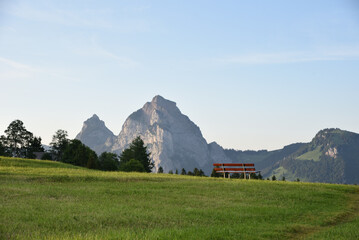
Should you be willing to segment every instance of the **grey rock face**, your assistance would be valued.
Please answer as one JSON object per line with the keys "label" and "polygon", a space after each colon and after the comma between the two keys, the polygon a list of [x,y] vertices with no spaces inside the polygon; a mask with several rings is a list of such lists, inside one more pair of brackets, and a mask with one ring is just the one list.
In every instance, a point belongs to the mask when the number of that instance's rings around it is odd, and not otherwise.
{"label": "grey rock face", "polygon": [[156,171],[161,165],[165,172],[178,169],[179,171],[184,167],[187,171],[192,170],[196,167],[201,168],[208,173],[208,166],[212,161],[209,152],[207,142],[203,137],[199,127],[194,124],[189,118],[181,113],[174,102],[167,100],[160,96],[155,96],[152,101],[145,104],[143,108],[131,114],[125,122],[121,131],[112,149],[113,152],[119,153],[128,146],[135,137],[140,136],[148,147],[155,165]]}
{"label": "grey rock face", "polygon": [[106,151],[110,151],[116,136],[106,127],[104,122],[100,120],[98,116],[95,114],[90,118],[88,119],[84,122],[83,127],[81,131],[76,137],[76,138],[89,147],[94,150],[97,154],[101,154],[101,153]]}
{"label": "grey rock face", "polygon": [[167,100],[160,96],[155,96],[151,102],[147,102],[143,107],[129,116],[125,122],[119,135],[115,136],[96,115],[85,121],[82,131],[76,137],[99,154],[105,151],[114,152],[120,155],[125,148],[139,135],[147,146],[155,165],[154,171],[156,171],[161,165],[165,172],[178,170],[179,172],[183,168],[187,171],[193,171],[194,168],[202,169],[207,175],[213,170],[212,163],[230,161],[226,156],[222,147],[215,143],[208,145],[201,132],[198,126],[193,123],[186,115],[183,115],[174,102]]}
{"label": "grey rock face", "polygon": [[[231,159],[227,157],[223,148],[215,142],[213,142],[208,145],[209,149],[209,153],[214,162],[219,163],[231,163],[232,161]],[[212,166],[211,167],[212,169]]]}

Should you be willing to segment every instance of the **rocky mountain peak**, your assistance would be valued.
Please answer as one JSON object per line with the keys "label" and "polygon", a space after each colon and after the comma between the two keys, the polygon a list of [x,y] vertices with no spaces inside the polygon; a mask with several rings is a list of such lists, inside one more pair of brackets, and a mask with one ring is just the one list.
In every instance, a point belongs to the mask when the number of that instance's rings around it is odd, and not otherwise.
{"label": "rocky mountain peak", "polygon": [[113,152],[119,153],[130,144],[135,137],[140,136],[148,147],[156,169],[160,166],[166,171],[172,170],[173,171],[182,169],[191,170],[196,167],[204,170],[210,173],[210,168],[211,158],[207,143],[203,137],[199,127],[195,124],[185,115],[181,113],[175,102],[166,99],[158,95],[153,98],[151,102],[147,102],[142,108],[132,114],[127,118],[117,139],[112,149]]}
{"label": "rocky mountain peak", "polygon": [[142,109],[145,114],[150,115],[155,111],[159,112],[157,111],[163,112],[167,114],[173,115],[177,115],[180,114],[180,110],[177,107],[175,102],[168,100],[159,95],[158,95],[154,97],[151,102],[148,102],[144,105]]}
{"label": "rocky mountain peak", "polygon": [[325,145],[336,146],[350,143],[350,142],[354,141],[358,138],[358,134],[351,132],[339,129],[340,128],[331,128],[329,129],[324,129],[318,132],[314,138],[313,137],[312,143],[316,145]]}
{"label": "rocky mountain peak", "polygon": [[85,121],[84,123],[84,127],[92,127],[103,126],[106,124],[95,114],[93,114],[93,116]]}
{"label": "rocky mountain peak", "polygon": [[83,124],[82,130],[81,131],[75,138],[79,140],[99,154],[105,151],[108,151],[110,146],[112,145],[114,140],[115,136],[105,125],[104,121],[100,120],[100,119],[95,113],[91,118],[87,119]]}

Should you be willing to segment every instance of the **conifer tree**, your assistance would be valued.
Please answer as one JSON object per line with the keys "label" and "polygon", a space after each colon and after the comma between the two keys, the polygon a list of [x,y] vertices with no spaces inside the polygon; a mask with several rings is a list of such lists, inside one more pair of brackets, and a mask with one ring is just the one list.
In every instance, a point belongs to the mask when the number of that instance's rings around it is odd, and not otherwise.
{"label": "conifer tree", "polygon": [[143,140],[138,135],[132,142],[129,147],[123,151],[120,157],[120,165],[126,164],[128,162],[132,159],[138,160],[143,166],[145,170],[145,172],[151,172],[151,171],[154,166],[153,162],[150,158],[150,153],[147,152],[147,146],[145,146]]}

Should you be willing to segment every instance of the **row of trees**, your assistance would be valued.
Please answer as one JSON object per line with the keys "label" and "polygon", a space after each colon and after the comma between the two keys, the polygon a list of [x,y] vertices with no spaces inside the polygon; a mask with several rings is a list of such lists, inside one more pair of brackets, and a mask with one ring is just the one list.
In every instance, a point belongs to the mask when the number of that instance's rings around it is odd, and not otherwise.
{"label": "row of trees", "polygon": [[[254,173],[250,173],[250,179],[254,179],[263,180],[263,178],[260,172],[258,174]],[[244,179],[244,173],[232,173],[230,177],[236,179]],[[223,173],[217,173],[213,168],[212,174],[211,172],[211,177],[223,177]],[[226,173],[226,178],[227,178],[229,173]]]}
{"label": "row of trees", "polygon": [[[187,172],[183,167],[180,174],[182,175],[199,176],[206,176],[202,169],[194,168],[194,170],[193,171],[189,171]],[[171,170],[167,173],[170,174],[179,174],[179,172],[177,168],[174,173],[173,170]],[[164,171],[162,167],[160,166],[158,169],[157,173],[164,173]]]}
{"label": "row of trees", "polygon": [[148,153],[147,148],[144,144],[143,140],[139,137],[135,138],[127,149],[125,149],[119,157],[116,153],[104,152],[98,157],[94,151],[85,145],[79,140],[76,139],[72,140],[67,140],[67,132],[63,130],[58,130],[55,134],[51,143],[51,147],[56,160],[67,163],[92,169],[97,169],[105,171],[125,171],[129,172],[133,171],[140,172],[151,172],[153,167],[153,163],[150,158],[150,153]]}
{"label": "row of trees", "polygon": [[77,139],[69,140],[67,131],[59,129],[53,136],[51,144],[51,150],[47,152],[43,148],[40,137],[36,137],[29,131],[25,127],[21,120],[14,120],[5,131],[5,135],[0,136],[0,156],[5,156],[25,158],[35,158],[35,152],[46,152],[41,159],[48,160],[53,160],[93,169],[97,169],[107,171],[126,171],[151,172],[154,165],[150,158],[150,154],[141,138],[137,137],[130,145],[129,148],[125,149],[120,156],[113,153],[105,152],[98,156],[94,151]]}
{"label": "row of trees", "polygon": [[[125,149],[119,157],[116,153],[104,152],[99,156],[91,149],[85,145],[78,139],[69,140],[67,131],[59,129],[53,136],[51,144],[51,150],[43,155],[43,159],[59,161],[79,166],[107,171],[122,171],[151,172],[154,166],[149,153],[142,139],[138,137],[134,139],[127,149]],[[25,127],[21,120],[14,120],[5,131],[5,135],[0,136],[0,156],[8,156],[26,158],[35,158],[35,152],[44,152],[40,137],[36,137],[29,131]],[[205,176],[203,170],[196,168],[192,171],[186,171],[183,167],[180,175]],[[258,174],[251,173],[251,179],[263,179],[260,173]],[[234,173],[230,178],[244,178],[244,174]],[[213,169],[211,177],[223,177],[223,174],[216,173]],[[157,173],[163,173],[163,169],[160,165]],[[272,175],[272,181],[276,181],[276,176]],[[175,175],[180,173],[176,168]],[[168,174],[174,174],[171,169]],[[281,179],[285,182],[285,176]]]}

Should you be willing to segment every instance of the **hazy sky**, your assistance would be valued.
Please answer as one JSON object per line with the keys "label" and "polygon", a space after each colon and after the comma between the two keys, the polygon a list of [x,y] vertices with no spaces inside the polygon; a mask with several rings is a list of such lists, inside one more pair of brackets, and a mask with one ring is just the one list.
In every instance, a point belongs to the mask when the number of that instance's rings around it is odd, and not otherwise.
{"label": "hazy sky", "polygon": [[43,143],[48,144],[57,129],[67,130],[71,139],[81,130],[83,122],[96,113],[117,136],[127,116],[158,94],[175,102],[181,111],[199,126],[207,142],[216,141],[225,148],[246,149],[277,149],[294,142],[309,142],[320,129],[335,127],[359,133],[359,0],[329,0],[215,1],[148,1],[102,1],[46,0],[40,1],[26,0],[0,0],[0,92],[1,96],[0,135],[14,119],[22,119],[27,129],[43,139]]}

